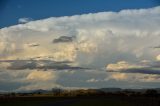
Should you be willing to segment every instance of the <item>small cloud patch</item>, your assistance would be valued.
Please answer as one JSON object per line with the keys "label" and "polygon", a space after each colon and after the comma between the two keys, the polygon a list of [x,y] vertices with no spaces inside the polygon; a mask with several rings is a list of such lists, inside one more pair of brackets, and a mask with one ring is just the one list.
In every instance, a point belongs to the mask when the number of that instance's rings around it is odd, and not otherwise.
{"label": "small cloud patch", "polygon": [[23,24],[27,23],[31,21],[33,21],[33,19],[32,18],[28,18],[24,17],[25,18],[20,18],[18,21],[18,23]]}
{"label": "small cloud patch", "polygon": [[62,36],[58,38],[53,40],[53,43],[66,43],[73,42],[73,37],[63,36]]}

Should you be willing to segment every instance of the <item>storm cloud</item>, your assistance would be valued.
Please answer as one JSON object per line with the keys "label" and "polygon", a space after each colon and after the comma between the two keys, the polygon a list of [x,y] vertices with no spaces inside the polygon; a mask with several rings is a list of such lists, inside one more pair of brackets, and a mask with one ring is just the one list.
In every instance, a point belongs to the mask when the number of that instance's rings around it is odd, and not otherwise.
{"label": "storm cloud", "polygon": [[[160,77],[159,69],[160,53],[157,45],[160,43],[160,6],[147,9],[124,10],[117,12],[103,12],[61,17],[53,17],[45,19],[31,21],[23,24],[20,24],[0,29],[0,91],[5,89],[8,84],[8,89],[17,90],[27,89],[28,90],[40,88],[45,89],[49,89],[55,87],[68,87],[72,88],[91,87],[111,87],[115,86],[122,87],[137,87],[141,88],[146,86],[153,87],[159,87]],[[151,49],[152,46],[158,49]]]}

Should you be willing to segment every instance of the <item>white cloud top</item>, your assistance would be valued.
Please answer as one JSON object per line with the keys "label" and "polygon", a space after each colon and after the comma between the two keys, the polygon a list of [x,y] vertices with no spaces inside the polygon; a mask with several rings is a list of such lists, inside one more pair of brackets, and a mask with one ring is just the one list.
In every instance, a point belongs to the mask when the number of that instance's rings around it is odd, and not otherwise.
{"label": "white cloud top", "polygon": [[[137,59],[153,59],[159,52],[159,50],[154,50],[149,47],[159,45],[160,33],[159,26],[160,28],[160,18],[159,20],[160,12],[160,7],[156,7],[151,9],[129,10],[124,10],[118,13],[112,12],[104,12],[92,14],[79,15],[67,17],[54,18],[50,18],[42,20],[34,21],[24,24],[20,24],[12,27],[4,28],[0,30],[1,41],[0,45],[1,47],[0,52],[1,50],[1,58],[11,59],[24,58],[28,58],[38,56],[51,56],[57,60],[76,60],[82,63],[81,58],[85,59],[85,61],[89,61],[86,63],[93,63],[98,59],[102,59],[103,62],[110,63],[110,61],[118,61],[122,60],[129,61],[134,61]],[[57,43],[59,44],[52,44],[53,40],[61,36],[67,36],[71,37],[75,36],[74,41],[67,44]],[[35,43],[41,46],[34,48],[30,48],[25,46],[25,44],[33,44]],[[99,63],[100,65],[104,65],[106,63]]]}

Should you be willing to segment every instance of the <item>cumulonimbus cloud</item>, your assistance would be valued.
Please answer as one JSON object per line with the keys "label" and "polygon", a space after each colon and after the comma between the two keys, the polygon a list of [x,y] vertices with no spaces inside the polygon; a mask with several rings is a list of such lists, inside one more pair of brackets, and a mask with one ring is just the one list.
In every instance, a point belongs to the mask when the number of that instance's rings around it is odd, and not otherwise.
{"label": "cumulonimbus cloud", "polygon": [[[159,49],[155,49],[149,48],[159,44],[160,40],[160,17],[160,6],[152,8],[146,9],[124,10],[117,12],[104,12],[94,13],[79,15],[59,17],[53,17],[41,20],[32,21],[27,23],[21,24],[0,29],[0,60],[6,60],[4,61],[14,60],[14,62],[3,62],[1,69],[10,70],[14,70],[12,74],[17,71],[22,74],[21,72],[28,70],[45,69],[55,69],[59,70],[68,69],[68,70],[72,69],[77,70],[76,66],[81,67],[89,67],[92,69],[96,68],[97,69],[107,66],[111,69],[117,70],[122,70],[120,75],[113,75],[114,78],[119,80],[126,79],[126,74],[132,73],[151,74],[149,75],[155,74],[159,75],[158,66],[159,68]],[[51,64],[47,62],[44,64],[42,60],[59,62],[66,61],[72,61],[73,66],[68,63],[57,63]],[[41,83],[34,82],[34,84],[27,86],[30,88],[36,88],[43,85],[39,84]],[[147,60],[152,61],[145,66],[138,62],[143,60]],[[91,82],[97,82],[97,78],[93,78],[96,76],[89,78]],[[24,75],[17,79],[17,80],[21,79],[22,83]],[[3,71],[3,73],[7,74],[6,76],[10,76],[10,74]],[[143,78],[157,79],[157,75],[156,78],[148,77]],[[116,63],[116,62],[124,60],[125,62]],[[82,77],[84,78],[85,74],[83,73]],[[55,39],[56,39],[56,43],[53,43]],[[9,77],[13,79],[17,77]],[[24,62],[23,60],[29,60]],[[121,73],[125,71],[125,74]],[[1,76],[4,76],[2,73]],[[114,63],[111,65],[109,64]]]}
{"label": "cumulonimbus cloud", "polygon": [[[149,60],[154,58],[159,54],[159,50],[153,50],[149,48],[159,43],[159,38],[160,30],[159,32],[160,22],[159,18],[160,14],[160,7],[149,8],[151,9],[127,10],[123,10],[119,12],[104,12],[89,14],[70,16],[60,17],[56,18],[54,17],[46,19],[34,21],[25,24],[21,24],[13,26],[0,29],[0,36],[3,36],[2,44],[0,44],[1,48],[6,48],[4,49],[0,49],[1,52],[0,57],[2,59],[15,59],[20,58],[24,59],[29,58],[49,56],[53,57],[55,60],[64,61],[64,60],[75,61],[82,66],[86,65],[98,67],[102,67],[106,65],[104,64],[123,60],[133,62],[142,60]],[[34,46],[34,48],[29,48],[25,46],[29,42],[36,42],[36,44],[30,44],[30,46]],[[76,39],[76,41],[73,41],[73,35]],[[53,44],[53,42],[59,42],[59,44]],[[65,44],[61,42],[70,42]],[[147,42],[154,41],[151,43]]]}

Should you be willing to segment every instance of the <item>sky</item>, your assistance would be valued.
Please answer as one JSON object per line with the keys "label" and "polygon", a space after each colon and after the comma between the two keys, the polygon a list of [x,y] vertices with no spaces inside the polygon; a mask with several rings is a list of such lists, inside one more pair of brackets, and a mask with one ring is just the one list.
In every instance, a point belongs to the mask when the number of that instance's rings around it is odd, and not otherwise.
{"label": "sky", "polygon": [[153,0],[132,0],[128,1],[122,0],[115,0],[111,1],[103,0],[99,2],[96,0],[91,2],[87,1],[74,1],[68,0],[68,2],[60,0],[55,0],[44,2],[17,0],[13,1],[9,0],[6,2],[1,2],[1,8],[0,12],[3,14],[0,18],[1,23],[0,36],[0,91],[18,91],[42,89],[51,89],[56,87],[66,89],[89,88],[106,88],[110,87],[127,88],[160,88],[160,17],[160,8],[159,3]]}
{"label": "sky", "polygon": [[98,12],[111,11],[119,11],[125,9],[134,9],[145,8],[149,8],[160,5],[160,1],[158,0],[91,0],[46,0],[40,0],[42,1],[36,0],[0,0],[0,15],[1,13],[0,19],[1,25],[0,23],[0,28],[2,28],[8,26],[14,25],[18,23],[18,19],[21,18],[25,17],[30,18],[34,20],[37,20],[46,18],[51,17],[68,16],[80,14],[94,13]]}

